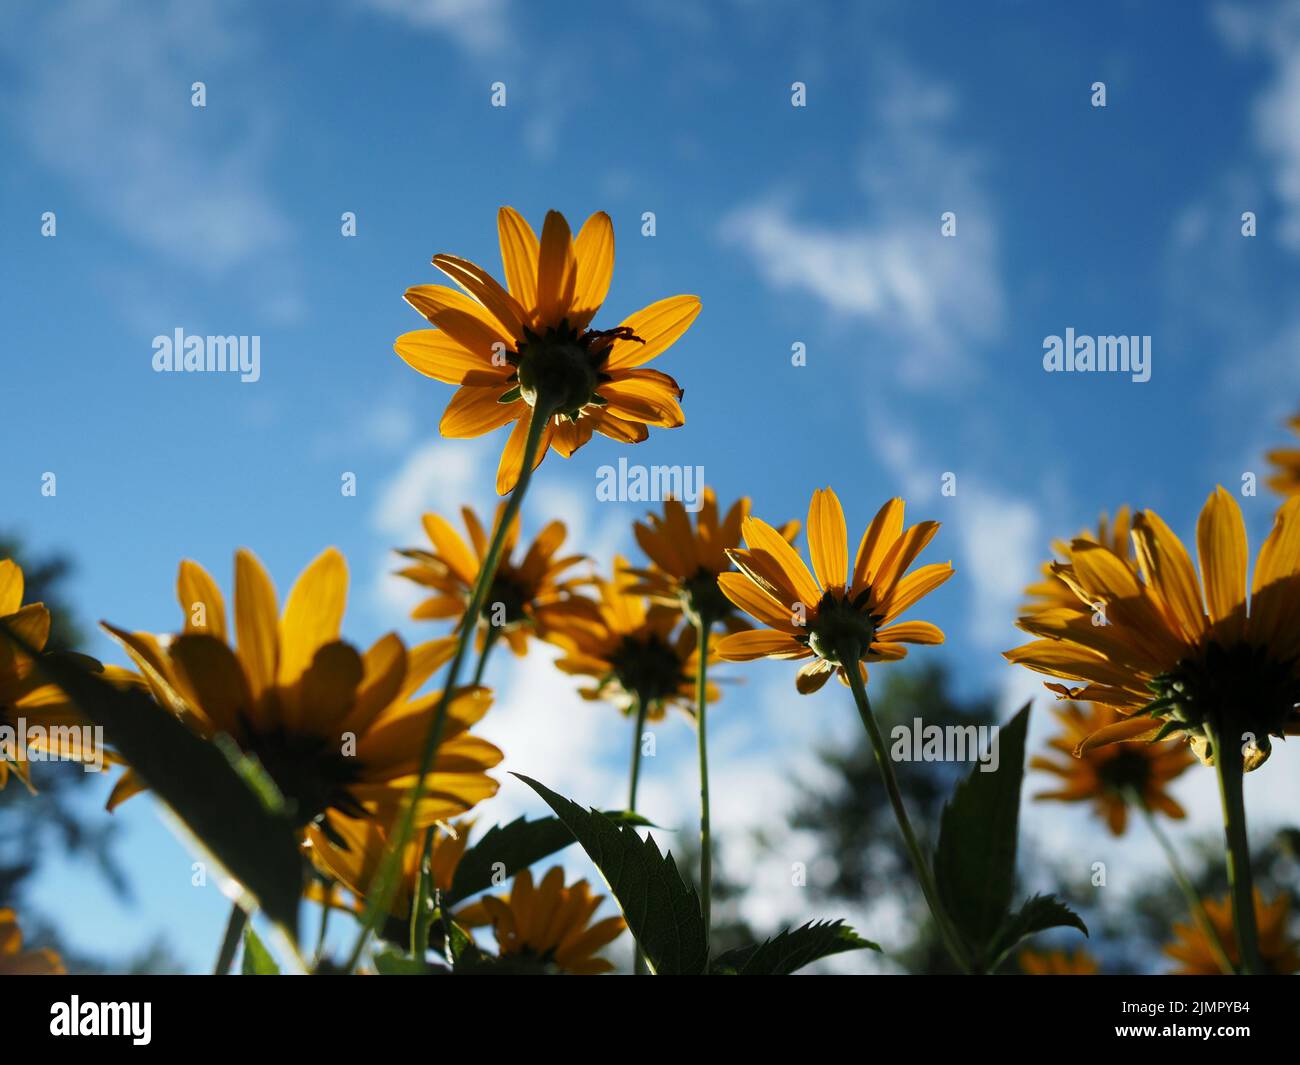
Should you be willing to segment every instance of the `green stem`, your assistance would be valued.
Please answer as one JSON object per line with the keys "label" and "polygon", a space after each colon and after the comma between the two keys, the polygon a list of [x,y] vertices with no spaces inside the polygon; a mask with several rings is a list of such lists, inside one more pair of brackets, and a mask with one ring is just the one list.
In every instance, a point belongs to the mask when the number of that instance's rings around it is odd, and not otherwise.
{"label": "green stem", "polygon": [[706,617],[700,615],[697,619],[697,672],[696,683],[697,731],[700,787],[700,841],[701,847],[700,870],[701,904],[707,948],[711,926],[711,896],[712,864],[706,719],[707,709],[707,672],[708,646],[712,622]]}
{"label": "green stem", "polygon": [[1135,789],[1127,789],[1131,804],[1140,810],[1151,832],[1163,850],[1173,877],[1183,894],[1193,919],[1201,931],[1223,974],[1234,975],[1236,971],[1208,914],[1201,898],[1183,868],[1171,841],[1160,827],[1153,812]]}
{"label": "green stem", "polygon": [[859,655],[851,652],[840,656],[862,721],[870,739],[875,757],[916,876],[936,925],[948,951],[962,972],[970,972],[970,967],[965,952],[942,907],[933,874],[912,828],[884,741],[873,715],[859,668]]}
{"label": "green stem", "polygon": [[214,975],[228,975],[243,933],[248,921],[248,914],[237,902],[233,904],[216,964],[214,968]]}
{"label": "green stem", "polygon": [[388,910],[397,889],[401,857],[413,833],[418,805],[425,792],[427,777],[432,770],[461,671],[489,590],[499,565],[507,533],[519,509],[530,481],[545,426],[555,408],[553,401],[539,396],[530,416],[519,479],[508,500],[488,546],[460,631],[456,651],[448,669],[442,693],[422,748],[417,774],[398,829],[383,860],[367,903],[361,930],[344,971],[352,972],[359,962],[372,933]]}
{"label": "green stem", "polygon": [[636,807],[641,765],[641,739],[649,707],[648,701],[641,698],[639,694],[634,693],[635,725],[631,756],[628,799],[627,808],[629,812],[636,812]]}
{"label": "green stem", "polygon": [[1207,723],[1206,728],[1214,755],[1224,820],[1227,872],[1233,911],[1234,929],[1241,965],[1241,973],[1245,975],[1261,975],[1264,971],[1259,951],[1253,888],[1243,791],[1243,764],[1239,747],[1225,743],[1225,736],[1220,726]]}
{"label": "green stem", "polygon": [[481,685],[484,675],[486,665],[494,644],[501,634],[501,628],[495,625],[489,624],[485,631],[483,648],[479,656],[472,683],[476,687]]}
{"label": "green stem", "polygon": [[324,955],[333,896],[335,890],[334,881],[322,880],[322,888],[324,897],[320,905],[321,915],[318,930],[314,967],[319,968]]}
{"label": "green stem", "polygon": [[[641,697],[640,693],[633,693],[635,720],[629,779],[629,791],[627,808],[629,812],[635,812],[642,759],[641,755],[642,735],[649,707],[649,701]],[[644,957],[638,945],[634,941],[634,954],[633,975],[646,975],[648,971]]]}

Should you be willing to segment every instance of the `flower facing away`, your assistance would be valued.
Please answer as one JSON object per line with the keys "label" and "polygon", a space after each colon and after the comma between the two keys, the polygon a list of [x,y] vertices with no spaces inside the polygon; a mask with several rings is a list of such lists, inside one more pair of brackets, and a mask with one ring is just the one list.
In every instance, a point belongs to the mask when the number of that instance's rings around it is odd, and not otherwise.
{"label": "flower facing away", "polygon": [[551,447],[567,458],[597,432],[625,444],[644,441],[650,425],[669,428],[684,425],[680,389],[673,377],[644,367],[685,333],[701,308],[697,296],[674,296],[650,305],[609,330],[590,327],[608,292],[614,264],[613,224],[604,212],[591,215],[575,239],[562,213],[548,211],[540,241],[527,221],[509,206],[497,214],[506,288],[472,262],[441,253],[432,262],[464,291],[434,284],[408,288],[404,298],[437,328],[404,334],[395,342],[396,353],[421,374],[459,387],[441,419],[440,433],[453,438],[476,437],[514,422],[497,473],[497,493],[507,494],[519,479],[531,411],[540,401],[550,413],[536,461],[540,462]]}
{"label": "flower facing away", "polygon": [[[519,657],[525,654],[529,635],[547,639],[552,623],[575,613],[590,617],[591,603],[574,592],[589,581],[563,574],[586,558],[581,555],[556,556],[567,534],[564,524],[555,520],[547,525],[519,559],[514,557],[519,535],[519,521],[517,515],[505,537],[502,557],[485,602],[478,637],[480,651],[490,627],[500,634]],[[431,590],[433,594],[414,609],[413,619],[462,618],[472,596],[490,540],[478,518],[468,506],[461,511],[471,543],[467,545],[447,521],[437,514],[424,514],[423,523],[433,549],[407,549],[399,552],[412,563],[399,571],[401,576]],[[500,520],[502,507],[498,508],[496,522]]]}
{"label": "flower facing away", "polygon": [[[680,606],[651,602],[634,590],[639,579],[623,558],[616,557],[613,579],[592,578],[600,597],[592,618],[572,615],[554,630],[553,639],[565,652],[555,663],[565,673],[593,678],[597,683],[578,692],[584,699],[608,701],[630,714],[639,698],[650,720],[662,719],[669,704],[694,715],[697,640],[693,627],[681,624],[683,617]],[[706,695],[709,703],[719,699],[719,689],[710,681]],[[709,662],[717,660],[710,649]]]}
{"label": "flower facing away", "polygon": [[[748,621],[722,592],[717,579],[734,568],[726,552],[740,545],[741,527],[751,508],[747,496],[735,501],[721,520],[713,488],[704,487],[701,507],[693,530],[685,504],[672,498],[665,502],[663,516],[653,513],[633,526],[636,540],[652,563],[650,568],[634,570],[640,581],[633,589],[662,604],[681,607],[693,623],[701,616],[722,624],[729,633],[750,629]],[[791,543],[801,527],[796,520],[781,527],[780,534]]]}
{"label": "flower facing away", "polygon": [[17,923],[15,912],[11,909],[0,909],[0,976],[35,975],[62,975],[66,972],[62,960],[54,951],[47,949],[24,952],[22,948],[22,935]]}
{"label": "flower facing away", "polygon": [[[0,790],[6,786],[10,769],[30,787],[31,760],[26,757],[29,750],[40,749],[44,759],[74,760],[93,763],[101,753],[106,761],[114,761],[112,752],[95,750],[83,743],[85,720],[58,686],[42,682],[32,658],[8,640],[0,636]],[[36,652],[45,650],[51,627],[51,615],[43,603],[22,604],[25,587],[23,569],[12,560],[0,560],[0,623]],[[68,655],[106,677],[125,682],[126,671],[104,667],[84,655]]]}
{"label": "flower facing away", "polygon": [[[1270,903],[1266,904],[1260,891],[1255,888],[1254,899],[1259,949],[1264,974],[1289,975],[1300,971],[1300,953],[1295,940],[1288,933],[1287,926],[1290,914],[1290,899],[1285,895],[1280,895]],[[1174,971],[1174,975],[1218,975],[1221,971],[1213,951],[1203,932],[1194,921],[1176,922],[1173,927],[1173,941],[1165,946],[1164,953],[1180,964]],[[1236,941],[1230,901],[1225,897],[1220,899],[1204,899],[1203,905],[1210,922],[1230,962],[1236,967],[1240,962]]]}
{"label": "flower facing away", "polygon": [[[315,827],[307,829],[313,863],[320,871],[349,891],[359,905],[368,895],[390,844],[392,826],[396,824],[401,813],[401,807],[390,807],[374,818],[358,819],[343,817],[331,817],[329,834]],[[444,893],[451,888],[456,869],[467,845],[471,822],[441,823],[412,834],[403,851],[400,882],[390,905],[391,914],[403,921],[408,920],[417,885],[419,866],[424,854],[426,831],[433,831],[430,866],[434,886]],[[318,892],[316,901],[323,901]]]}
{"label": "flower facing away", "polygon": [[[1101,514],[1096,532],[1089,530],[1080,533],[1078,539],[1091,540],[1108,547],[1136,572],[1137,566],[1130,539],[1131,513],[1129,506],[1120,506],[1112,521],[1106,513]],[[1045,562],[1042,567],[1043,580],[1025,589],[1031,600],[1021,608],[1024,613],[1029,614],[1057,607],[1074,607],[1078,601],[1074,591],[1054,570],[1054,562]],[[1068,560],[1070,545],[1058,540],[1052,544],[1057,555]]]}
{"label": "flower facing away", "polygon": [[1062,950],[1038,951],[1023,949],[1018,956],[1018,961],[1023,973],[1030,975],[1096,975],[1099,971],[1099,962],[1085,950],[1066,951]]}
{"label": "flower facing away", "polygon": [[1245,769],[1254,769],[1269,756],[1272,737],[1300,730],[1300,497],[1284,502],[1257,559],[1247,604],[1248,547],[1241,512],[1234,498],[1220,487],[1207,499],[1197,526],[1200,580],[1184,546],[1158,515],[1147,509],[1134,518],[1132,533],[1139,568],[1135,571],[1111,547],[1083,538],[1071,542],[1068,561],[1054,564],[1052,569],[1074,592],[1076,603],[1021,616],[1018,626],[1039,639],[1005,653],[1009,660],[1050,676],[1084,683],[1081,687],[1047,684],[1059,696],[1112,706],[1125,717],[1099,729],[1080,744],[1079,753],[1115,741],[1160,738],[1183,732],[1202,761],[1213,762],[1211,732],[1221,730],[1230,749],[1241,745]]}
{"label": "flower facing away", "polygon": [[[280,614],[272,581],[258,560],[245,549],[236,554],[234,632],[229,632],[222,592],[204,568],[190,561],[181,562],[177,592],[186,619],[183,633],[161,638],[105,626],[133,659],[159,703],[204,737],[229,736],[243,752],[257,759],[280,790],[298,826],[316,823],[328,831],[326,816],[369,817],[380,807],[405,797],[415,781],[422,746],[441,694],[414,694],[455,650],[452,637],[407,649],[394,633],[383,637],[363,655],[339,638],[348,581],[344,557],[332,547],[316,558],[298,578]],[[491,692],[480,687],[461,689],[450,702],[443,738],[417,817],[420,824],[459,815],[498,789],[486,772],[502,760],[500,750],[469,732],[491,705]],[[144,786],[133,773],[125,775],[110,798],[110,808]]]}
{"label": "flower facing away", "polygon": [[1177,740],[1157,743],[1125,742],[1089,749],[1076,758],[1072,756],[1082,742],[1102,728],[1122,719],[1112,707],[1063,703],[1054,710],[1064,729],[1049,741],[1049,746],[1064,758],[1033,757],[1029,763],[1032,768],[1052,773],[1061,778],[1060,788],[1036,794],[1035,799],[1093,803],[1114,836],[1122,835],[1126,828],[1128,805],[1135,797],[1149,810],[1177,819],[1185,818],[1185,810],[1166,792],[1166,786],[1196,761],[1185,743]]}
{"label": "flower facing away", "polygon": [[[1277,468],[1266,482],[1274,491],[1287,496],[1300,494],[1300,446],[1270,450],[1265,458]],[[1296,415],[1286,423],[1293,433],[1300,435],[1300,415]]]}
{"label": "flower facing away", "polygon": [[514,877],[508,897],[486,896],[457,912],[456,920],[468,928],[491,926],[501,958],[554,966],[566,974],[591,975],[612,971],[614,965],[596,953],[617,938],[627,927],[621,915],[590,922],[604,898],[593,894],[585,879],[566,887],[564,870],[559,866],[551,868],[535,886],[531,872],[525,868]]}
{"label": "flower facing away", "polygon": [[813,493],[807,527],[813,574],[778,531],[758,518],[746,518],[741,526],[746,548],[727,551],[740,572],[722,574],[719,579],[724,595],[767,627],[733,634],[718,642],[718,655],[725,660],[742,661],[765,657],[796,660],[811,659],[797,672],[796,689],[805,694],[819,690],[834,672],[847,684],[846,666],[852,663],[866,680],[866,662],[899,660],[906,655],[906,644],[941,644],[944,633],[928,621],[896,621],[902,613],[953,575],[951,563],[929,564],[907,574],[908,568],[937,532],[939,523],[928,521],[903,529],[904,502],[896,497],[882,507],[863,536],[851,572],[844,515],[836,494],[829,487]]}

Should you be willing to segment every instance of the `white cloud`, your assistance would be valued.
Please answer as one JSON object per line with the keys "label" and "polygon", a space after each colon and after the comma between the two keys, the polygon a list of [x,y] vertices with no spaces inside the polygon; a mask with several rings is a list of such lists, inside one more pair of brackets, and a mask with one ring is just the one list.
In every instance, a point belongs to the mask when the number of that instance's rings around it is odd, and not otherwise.
{"label": "white cloud", "polygon": [[480,56],[495,53],[506,47],[510,40],[508,0],[359,0],[364,6],[392,18],[400,20],[417,29],[444,35],[473,55]]}
{"label": "white cloud", "polygon": [[[288,221],[266,190],[266,162],[274,140],[274,120],[264,97],[255,95],[246,74],[257,43],[229,26],[219,6],[206,0],[161,3],[147,8],[92,0],[11,10],[0,21],[0,54],[18,71],[17,86],[6,92],[4,107],[15,130],[38,161],[130,240],[172,261],[214,277],[251,262],[287,239]],[[208,108],[191,107],[189,86],[197,80],[208,84]],[[59,197],[52,191],[50,207],[57,209]]]}
{"label": "white cloud", "polygon": [[[948,91],[895,64],[859,173],[868,218],[811,220],[799,216],[794,195],[777,191],[739,206],[722,219],[721,239],[745,252],[771,288],[808,294],[840,318],[868,323],[894,345],[892,357],[905,384],[930,386],[966,376],[972,348],[993,338],[1002,325],[1005,299],[999,277],[997,240],[976,157],[952,144],[945,128],[956,107]],[[941,236],[940,215],[949,210],[957,215],[957,236]]]}
{"label": "white cloud", "polygon": [[1270,79],[1254,102],[1252,119],[1256,148],[1272,165],[1272,189],[1283,209],[1279,238],[1290,250],[1300,252],[1300,12],[1292,5],[1247,8],[1237,5],[1220,5],[1214,12],[1213,22],[1226,44],[1242,54],[1262,53],[1270,60]]}
{"label": "white cloud", "polygon": [[1026,585],[1036,579],[1038,566],[1043,557],[1045,541],[1035,507],[1028,501],[998,492],[968,478],[962,482],[956,498],[958,516],[954,522],[962,550],[961,572],[972,591],[970,633],[976,646],[1000,649],[1009,646],[1005,641],[1014,635],[1013,622]]}

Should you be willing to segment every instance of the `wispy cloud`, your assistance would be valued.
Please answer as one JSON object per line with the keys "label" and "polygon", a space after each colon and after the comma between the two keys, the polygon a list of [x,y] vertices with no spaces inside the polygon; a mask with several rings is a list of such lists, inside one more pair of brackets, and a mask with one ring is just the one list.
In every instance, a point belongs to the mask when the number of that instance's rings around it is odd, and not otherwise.
{"label": "wispy cloud", "polygon": [[[928,387],[965,375],[972,351],[995,336],[1002,325],[1005,300],[999,272],[996,235],[976,156],[956,145],[947,131],[957,105],[945,87],[925,81],[905,67],[895,66],[864,150],[859,175],[862,204],[854,219],[810,219],[800,214],[799,203],[808,193],[781,188],[736,208],[722,219],[721,239],[745,252],[771,288],[805,293],[841,319],[863,321],[897,344],[897,364],[904,383]],[[944,237],[940,229],[941,216],[950,210],[957,216],[956,236]]]}
{"label": "wispy cloud", "polygon": [[362,6],[403,22],[417,29],[444,35],[475,57],[498,53],[510,43],[508,0],[357,0]]}
{"label": "wispy cloud", "polygon": [[[16,72],[17,86],[5,96],[5,115],[34,158],[130,242],[208,276],[223,275],[285,242],[291,227],[267,188],[266,167],[276,128],[272,113],[248,82],[258,48],[246,31],[233,29],[226,10],[207,0],[138,6],[91,0],[63,4],[9,6],[0,20],[0,53]],[[207,83],[208,108],[191,107],[191,84]]]}

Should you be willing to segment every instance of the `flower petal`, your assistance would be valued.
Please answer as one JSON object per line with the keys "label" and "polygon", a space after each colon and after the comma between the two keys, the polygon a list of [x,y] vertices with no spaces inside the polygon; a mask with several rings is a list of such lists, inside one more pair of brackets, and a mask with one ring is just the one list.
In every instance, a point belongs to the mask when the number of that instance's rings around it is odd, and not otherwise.
{"label": "flower petal", "polygon": [[663,352],[685,333],[700,312],[701,302],[696,295],[680,295],[659,301],[635,313],[624,320],[621,325],[629,328],[643,343],[624,339],[614,340],[605,367],[608,371],[637,367],[645,364]]}
{"label": "flower petal", "polygon": [[808,541],[813,570],[823,589],[844,588],[847,582],[847,531],[842,507],[834,491],[827,488],[815,490],[810,505],[808,519]]}

